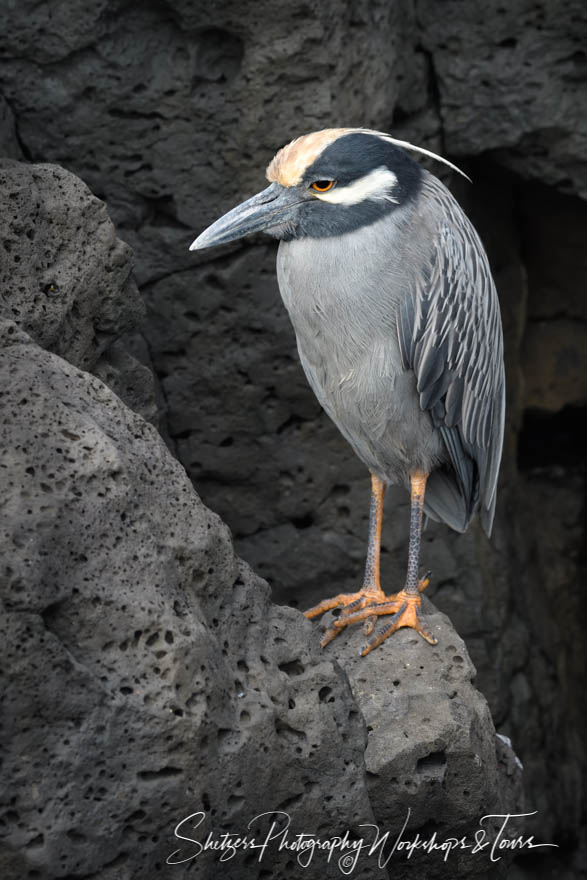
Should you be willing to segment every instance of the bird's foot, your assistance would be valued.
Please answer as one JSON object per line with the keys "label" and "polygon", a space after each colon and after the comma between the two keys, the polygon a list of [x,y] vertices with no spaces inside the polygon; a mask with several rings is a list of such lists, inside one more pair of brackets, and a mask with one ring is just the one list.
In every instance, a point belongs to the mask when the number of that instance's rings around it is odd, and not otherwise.
{"label": "bird's foot", "polygon": [[342,617],[359,611],[367,606],[375,605],[388,602],[394,597],[387,597],[378,585],[364,586],[360,591],[348,594],[344,593],[323,601],[304,612],[305,616],[311,619],[337,607],[343,607]]}
{"label": "bird's foot", "polygon": [[[408,627],[415,630],[431,645],[437,644],[437,639],[424,627],[421,610],[421,596],[417,593],[409,593],[403,590],[394,597],[393,607],[389,610],[369,609],[372,614],[392,614],[391,620],[383,626],[381,630],[370,637],[362,647],[360,653],[364,657],[400,628]],[[345,625],[361,621],[363,612],[354,613],[347,621]],[[339,621],[335,621],[333,627],[340,631]]]}
{"label": "bird's foot", "polygon": [[429,573],[418,583],[418,593],[408,593],[404,590],[387,597],[380,588],[364,588],[355,594],[341,594],[331,599],[322,602],[305,612],[305,617],[312,618],[336,607],[344,606],[339,618],[334,621],[332,627],[325,632],[321,642],[322,648],[330,643],[346,626],[362,621],[365,634],[370,635],[373,631],[378,615],[393,615],[392,620],[378,633],[371,637],[361,651],[363,657],[384,641],[387,637],[400,628],[409,626],[415,629],[431,644],[436,644],[434,637],[423,628],[420,615],[421,598],[419,594],[429,585]]}

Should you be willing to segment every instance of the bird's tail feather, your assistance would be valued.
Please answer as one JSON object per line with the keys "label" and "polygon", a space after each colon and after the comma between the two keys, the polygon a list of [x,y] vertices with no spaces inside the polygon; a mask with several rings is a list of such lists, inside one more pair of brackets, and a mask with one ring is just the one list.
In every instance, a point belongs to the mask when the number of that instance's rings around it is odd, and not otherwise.
{"label": "bird's tail feather", "polygon": [[444,522],[456,531],[463,532],[467,529],[471,518],[470,506],[465,498],[454,477],[440,468],[431,473],[427,482],[424,509],[425,514],[435,521]]}

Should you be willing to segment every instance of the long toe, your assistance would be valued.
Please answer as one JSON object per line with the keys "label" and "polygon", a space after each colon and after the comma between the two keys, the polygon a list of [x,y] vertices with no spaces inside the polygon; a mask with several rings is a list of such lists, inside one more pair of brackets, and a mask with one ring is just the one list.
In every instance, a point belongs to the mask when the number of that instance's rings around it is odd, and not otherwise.
{"label": "long toe", "polygon": [[388,596],[376,585],[370,585],[355,593],[344,594],[325,600],[304,612],[306,617],[310,619],[335,608],[342,608],[340,615],[330,628],[324,634],[321,641],[321,646],[325,647],[346,626],[359,620],[365,620],[364,630],[366,635],[371,635],[378,615],[384,613],[392,613],[400,607],[394,603],[394,596]]}
{"label": "long toe", "polygon": [[360,621],[364,621],[363,628],[365,635],[369,635],[373,632],[378,615],[383,614],[392,614],[398,611],[399,607],[398,603],[393,600],[393,597],[385,597],[387,601],[376,604],[368,604],[362,609],[356,609],[351,605],[344,609],[340,616],[335,620],[330,628],[325,631],[321,641],[321,647],[324,648],[347,626]]}
{"label": "long toe", "polygon": [[376,587],[363,587],[360,591],[348,594],[340,594],[332,598],[324,600],[315,606],[305,611],[304,614],[307,618],[311,619],[337,607],[343,607],[346,612],[354,612],[370,604],[375,604],[384,601],[388,598],[381,590]]}
{"label": "long toe", "polygon": [[384,615],[395,614],[401,609],[401,593],[396,596],[391,596],[385,597],[385,601],[374,604],[370,604],[361,609],[346,608],[341,614],[333,623],[333,628],[339,631],[348,626],[363,621],[370,626],[372,618]]}
{"label": "long toe", "polygon": [[[394,595],[387,595],[380,589],[375,586],[368,586],[355,593],[342,594],[323,601],[304,612],[306,617],[310,619],[335,608],[342,608],[340,615],[324,633],[320,645],[325,648],[345,627],[363,621],[363,630],[368,639],[361,652],[364,656],[380,644],[400,627],[413,627],[431,644],[436,644],[436,640],[423,626],[420,613],[421,603],[420,593],[428,586],[429,578],[428,574],[418,582],[418,593],[409,593],[404,590]],[[377,633],[373,634],[377,618],[385,615],[393,615],[392,620]]]}
{"label": "long toe", "polygon": [[[424,627],[421,610],[421,598],[419,594],[410,594],[403,592],[397,595],[400,606],[391,619],[381,630],[373,635],[361,649],[360,654],[364,657],[400,628],[408,627],[415,630],[431,645],[437,644],[436,638]],[[360,613],[352,616],[356,619],[363,619]],[[372,614],[374,609],[370,609]]]}

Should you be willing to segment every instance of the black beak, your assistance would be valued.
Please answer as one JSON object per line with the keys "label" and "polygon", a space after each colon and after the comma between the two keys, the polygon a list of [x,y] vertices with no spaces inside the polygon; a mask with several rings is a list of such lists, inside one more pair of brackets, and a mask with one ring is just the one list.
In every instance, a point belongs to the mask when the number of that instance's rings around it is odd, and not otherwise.
{"label": "black beak", "polygon": [[191,245],[189,250],[197,250],[231,242],[252,233],[269,229],[292,220],[294,216],[294,206],[306,200],[303,193],[295,187],[288,188],[274,183],[264,190],[233,209],[215,222],[199,235]]}

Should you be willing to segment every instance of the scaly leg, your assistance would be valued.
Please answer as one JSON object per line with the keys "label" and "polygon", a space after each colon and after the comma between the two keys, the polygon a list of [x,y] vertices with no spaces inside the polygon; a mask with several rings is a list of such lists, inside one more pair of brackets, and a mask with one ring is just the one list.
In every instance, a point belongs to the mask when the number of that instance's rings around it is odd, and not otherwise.
{"label": "scaly leg", "polygon": [[404,589],[384,603],[354,612],[338,619],[333,624],[329,641],[343,628],[351,624],[370,619],[374,615],[394,615],[389,623],[384,626],[381,631],[370,638],[360,651],[364,657],[398,629],[408,627],[415,629],[429,644],[436,644],[436,639],[424,628],[421,617],[421,600],[420,593],[428,584],[428,577],[419,580],[419,564],[425,488],[428,475],[421,472],[416,472],[410,475],[411,493],[411,508],[410,531],[407,575]]}
{"label": "scaly leg", "polygon": [[407,575],[404,589],[395,595],[386,596],[381,589],[379,572],[381,527],[383,506],[384,484],[372,474],[372,491],[370,515],[369,542],[363,590],[353,594],[342,594],[320,603],[304,613],[310,618],[338,606],[344,606],[344,610],[323,637],[321,643],[323,648],[348,625],[363,621],[366,634],[371,635],[377,617],[381,615],[392,615],[390,622],[368,640],[361,650],[363,657],[401,627],[410,627],[418,631],[423,638],[431,644],[436,644],[436,639],[424,628],[421,618],[421,600],[420,593],[429,584],[428,575],[419,579],[419,564],[424,501],[427,473],[415,472],[410,475],[411,497],[410,533]]}
{"label": "scaly leg", "polygon": [[[381,531],[385,488],[385,484],[376,476],[372,474],[371,483],[371,494],[369,524],[369,533],[367,557],[362,589],[356,593],[346,594],[340,594],[330,599],[325,600],[305,612],[306,617],[313,618],[333,608],[343,606],[342,619],[366,607],[389,602],[391,597],[386,596],[380,585],[380,563]],[[322,640],[323,648],[337,633],[331,629],[327,632]],[[369,619],[366,623],[366,632],[370,634],[375,623]]]}

